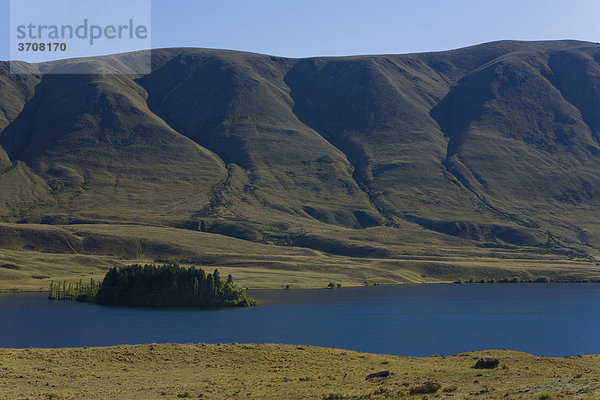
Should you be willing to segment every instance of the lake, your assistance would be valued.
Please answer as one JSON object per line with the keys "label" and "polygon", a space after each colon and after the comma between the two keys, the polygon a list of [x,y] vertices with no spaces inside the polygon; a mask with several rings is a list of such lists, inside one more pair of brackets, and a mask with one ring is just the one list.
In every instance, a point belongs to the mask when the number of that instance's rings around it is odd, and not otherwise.
{"label": "lake", "polygon": [[14,294],[0,296],[0,347],[71,347],[173,342],[180,343],[204,342],[209,343],[289,343],[342,348],[367,352],[415,356],[446,355],[464,351],[487,349],[510,349],[548,356],[600,353],[600,284],[448,284],[444,285],[412,285],[313,290],[272,290],[248,291],[249,295],[262,302],[259,307],[211,310],[160,309],[111,307],[92,304],[47,300],[46,294]]}

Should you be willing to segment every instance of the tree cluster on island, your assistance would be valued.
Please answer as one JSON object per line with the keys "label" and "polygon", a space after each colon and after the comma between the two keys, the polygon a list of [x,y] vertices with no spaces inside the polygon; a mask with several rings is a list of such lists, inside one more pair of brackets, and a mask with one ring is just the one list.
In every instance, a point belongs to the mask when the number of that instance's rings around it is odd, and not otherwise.
{"label": "tree cluster on island", "polygon": [[177,307],[193,307],[252,306],[257,304],[255,300],[246,296],[245,291],[234,284],[231,274],[227,279],[222,279],[218,270],[207,274],[199,267],[182,268],[177,263],[159,265],[141,265],[137,264],[120,268],[115,267],[109,270],[101,283],[96,283],[92,280],[89,284],[67,285],[63,280],[63,284],[51,282],[49,298],[81,301],[107,305],[132,306]]}

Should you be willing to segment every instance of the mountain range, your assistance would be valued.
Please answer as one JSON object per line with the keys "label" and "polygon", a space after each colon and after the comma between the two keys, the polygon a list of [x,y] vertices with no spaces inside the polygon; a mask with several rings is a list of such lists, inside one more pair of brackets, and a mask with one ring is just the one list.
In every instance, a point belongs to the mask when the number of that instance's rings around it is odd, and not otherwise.
{"label": "mountain range", "polygon": [[[143,52],[32,65],[21,63],[28,74],[11,75],[8,61],[0,65],[0,249],[96,254],[106,247],[107,235],[90,236],[94,226],[130,226],[202,232],[261,244],[273,248],[290,247],[349,257],[389,259],[433,249],[440,255],[445,247],[470,251],[487,248],[592,261],[600,249],[600,44],[576,41],[521,42],[501,41],[450,51],[432,53],[293,59],[233,51],[183,48],[153,50],[151,75],[81,75],[87,62],[115,65],[142,60]],[[158,243],[153,255],[177,257],[177,251],[161,251]],[[71,70],[73,74],[52,74],[58,68]]]}

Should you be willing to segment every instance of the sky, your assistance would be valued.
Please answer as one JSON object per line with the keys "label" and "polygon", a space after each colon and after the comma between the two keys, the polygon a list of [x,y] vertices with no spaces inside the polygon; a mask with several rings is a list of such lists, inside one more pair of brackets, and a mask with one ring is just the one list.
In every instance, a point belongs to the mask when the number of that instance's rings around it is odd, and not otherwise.
{"label": "sky", "polygon": [[[152,0],[152,47],[197,47],[241,50],[288,57],[333,56],[367,54],[391,54],[447,50],[502,39],[531,40],[574,39],[600,42],[600,0],[592,0],[336,0]],[[0,0],[0,59],[9,60],[10,0]],[[103,1],[94,0],[101,7]]]}

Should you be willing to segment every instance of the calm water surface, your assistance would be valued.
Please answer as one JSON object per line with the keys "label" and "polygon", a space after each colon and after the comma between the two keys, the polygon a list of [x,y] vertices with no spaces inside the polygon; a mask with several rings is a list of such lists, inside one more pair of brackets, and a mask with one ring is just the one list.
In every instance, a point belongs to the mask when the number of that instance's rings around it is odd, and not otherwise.
{"label": "calm water surface", "polygon": [[303,344],[343,348],[368,352],[420,356],[495,348],[521,350],[538,355],[554,356],[600,353],[600,284],[470,284],[466,285],[421,285],[387,286],[327,290],[249,291],[249,295],[261,300],[261,306],[237,309],[201,310],[122,308],[72,302],[54,302],[47,300],[45,294],[21,294],[0,296],[0,347],[64,347],[173,342],[183,343],[198,342],[238,342]]}

